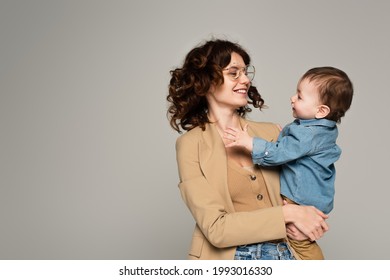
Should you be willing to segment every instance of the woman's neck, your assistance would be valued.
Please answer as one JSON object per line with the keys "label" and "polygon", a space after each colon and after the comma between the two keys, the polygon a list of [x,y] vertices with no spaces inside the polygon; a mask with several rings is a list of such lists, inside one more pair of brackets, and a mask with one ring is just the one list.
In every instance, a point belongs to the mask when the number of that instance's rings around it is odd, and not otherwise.
{"label": "woman's neck", "polygon": [[210,111],[208,115],[210,121],[214,123],[215,123],[216,127],[222,131],[226,130],[229,127],[233,127],[237,128],[240,127],[240,118],[236,112],[232,111],[217,111],[219,112],[214,111]]}

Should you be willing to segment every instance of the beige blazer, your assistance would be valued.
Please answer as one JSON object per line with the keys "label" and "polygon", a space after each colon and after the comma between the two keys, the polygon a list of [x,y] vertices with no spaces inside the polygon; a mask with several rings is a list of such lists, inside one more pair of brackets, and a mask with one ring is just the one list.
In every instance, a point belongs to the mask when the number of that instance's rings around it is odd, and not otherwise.
{"label": "beige blazer", "polygon": [[[235,212],[228,189],[227,180],[227,157],[223,142],[214,124],[207,124],[204,132],[198,127],[187,132],[178,138],[176,144],[177,160],[180,180],[179,187],[183,200],[189,209],[196,223],[189,252],[189,259],[234,259],[236,246],[278,239],[286,238],[286,230],[281,205],[279,173],[277,168],[263,168],[263,175],[273,207],[249,212]],[[243,128],[247,123],[249,135],[261,137],[269,141],[276,141],[280,129],[275,124],[267,123],[261,123],[240,119]]]}

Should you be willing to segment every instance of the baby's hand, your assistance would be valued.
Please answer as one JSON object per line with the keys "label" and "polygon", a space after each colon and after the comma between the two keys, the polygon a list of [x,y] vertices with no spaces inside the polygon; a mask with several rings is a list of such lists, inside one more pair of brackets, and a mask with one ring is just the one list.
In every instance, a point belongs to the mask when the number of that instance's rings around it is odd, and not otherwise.
{"label": "baby's hand", "polygon": [[248,131],[247,133],[248,125],[245,125],[244,130],[230,127],[225,130],[224,133],[224,139],[227,139],[232,141],[232,142],[225,145],[225,147],[235,147],[235,146],[239,147],[243,147],[247,149],[248,151],[252,152],[253,142],[253,137],[249,136]]}

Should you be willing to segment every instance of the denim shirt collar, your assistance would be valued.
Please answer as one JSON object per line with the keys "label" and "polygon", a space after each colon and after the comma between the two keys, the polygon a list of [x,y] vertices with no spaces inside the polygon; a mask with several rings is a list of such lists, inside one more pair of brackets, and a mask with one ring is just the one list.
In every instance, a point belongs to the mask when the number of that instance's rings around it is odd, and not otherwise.
{"label": "denim shirt collar", "polygon": [[325,119],[306,119],[308,120],[300,119],[295,119],[294,122],[299,125],[316,125],[321,126],[334,127],[336,126],[336,122],[331,120]]}

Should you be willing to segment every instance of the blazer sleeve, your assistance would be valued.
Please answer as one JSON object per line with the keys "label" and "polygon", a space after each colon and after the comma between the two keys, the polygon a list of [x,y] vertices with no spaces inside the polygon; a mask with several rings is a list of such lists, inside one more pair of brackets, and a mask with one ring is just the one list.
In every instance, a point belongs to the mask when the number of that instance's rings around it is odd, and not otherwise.
{"label": "blazer sleeve", "polygon": [[262,242],[286,237],[286,230],[281,206],[272,207],[249,212],[236,212],[228,211],[226,202],[221,194],[216,187],[210,184],[202,172],[199,157],[199,139],[180,136],[176,143],[177,159],[180,181],[179,186],[182,198],[189,209],[202,232],[212,245],[219,248]]}

